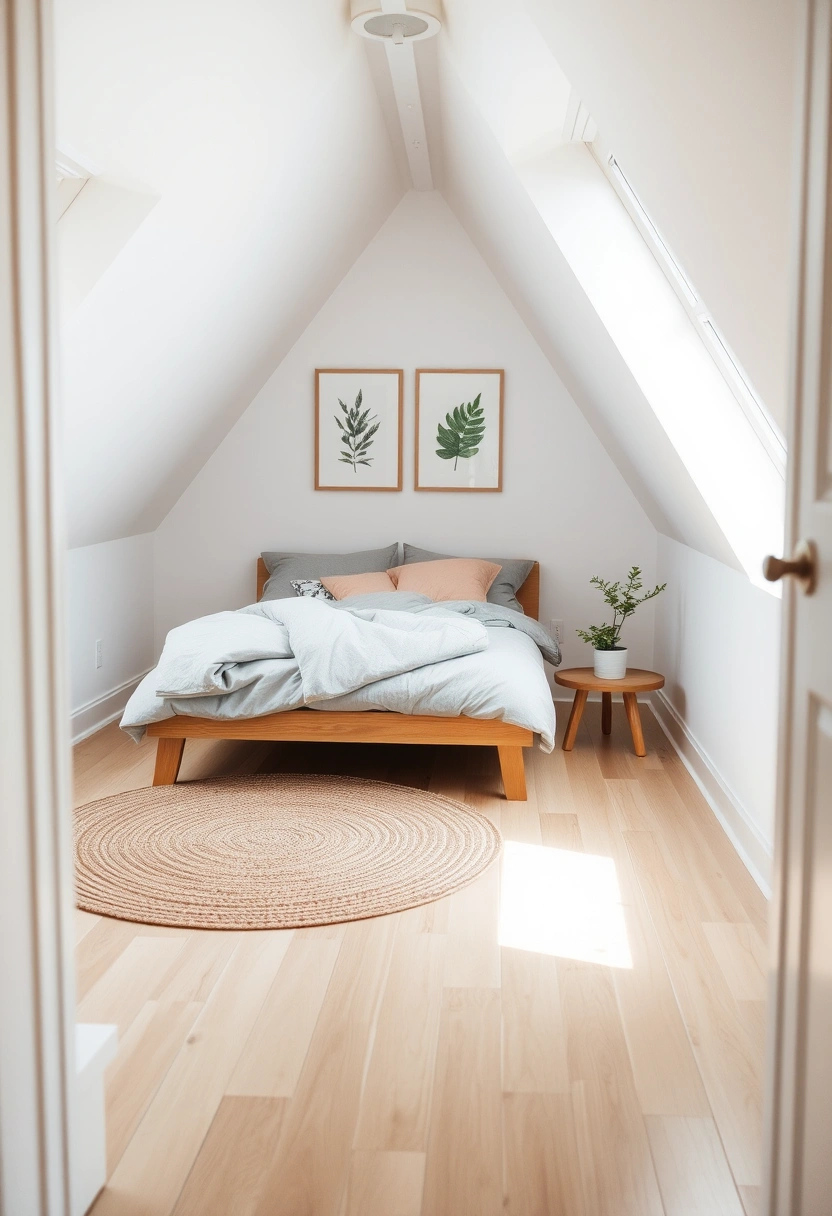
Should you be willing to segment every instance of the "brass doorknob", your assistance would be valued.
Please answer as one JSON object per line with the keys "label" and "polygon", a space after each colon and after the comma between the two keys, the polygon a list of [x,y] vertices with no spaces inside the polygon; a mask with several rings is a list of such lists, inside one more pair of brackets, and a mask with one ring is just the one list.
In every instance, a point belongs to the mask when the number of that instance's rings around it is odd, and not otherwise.
{"label": "brass doorknob", "polygon": [[802,587],[804,594],[811,595],[815,589],[817,577],[817,552],[813,541],[804,539],[798,543],[790,560],[769,555],[763,561],[763,575],[767,581],[775,582],[786,576],[795,577]]}

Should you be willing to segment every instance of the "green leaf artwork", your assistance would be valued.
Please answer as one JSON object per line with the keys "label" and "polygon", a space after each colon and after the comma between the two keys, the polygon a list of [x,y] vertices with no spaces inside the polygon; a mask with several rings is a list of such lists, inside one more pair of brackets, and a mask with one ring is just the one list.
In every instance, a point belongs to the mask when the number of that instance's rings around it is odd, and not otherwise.
{"label": "green leaf artwork", "polygon": [[357,474],[358,465],[371,466],[373,459],[368,453],[380,426],[376,415],[370,417],[370,408],[362,410],[363,392],[359,389],[353,408],[348,408],[339,397],[338,402],[344,416],[344,420],[334,415],[335,420],[341,432],[341,442],[343,446],[338,461],[351,465]]}
{"label": "green leaf artwork", "polygon": [[438,424],[436,455],[445,460],[454,460],[454,470],[456,470],[459,458],[466,459],[476,455],[485,432],[484,410],[480,403],[482,393],[478,393],[474,401],[456,407],[452,412],[446,414],[447,427]]}

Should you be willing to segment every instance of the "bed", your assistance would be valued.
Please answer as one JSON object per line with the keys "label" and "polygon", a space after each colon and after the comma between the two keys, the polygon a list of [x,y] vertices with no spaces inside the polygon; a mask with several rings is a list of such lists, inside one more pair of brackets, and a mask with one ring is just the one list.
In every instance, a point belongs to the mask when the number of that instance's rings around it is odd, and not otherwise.
{"label": "bed", "polygon": [[[534,735],[531,730],[499,720],[467,717],[440,717],[373,710],[334,711],[321,713],[306,707],[254,717],[220,721],[208,718],[183,715],[148,724],[146,734],[158,739],[153,785],[172,785],[177,779],[186,740],[207,738],[270,741],[340,742],[486,746],[497,748],[504,792],[506,800],[525,801],[527,797],[523,750],[533,745]],[[526,615],[537,620],[539,613],[539,563],[535,563],[516,595]],[[269,571],[260,557],[257,562],[257,601],[261,599]]]}

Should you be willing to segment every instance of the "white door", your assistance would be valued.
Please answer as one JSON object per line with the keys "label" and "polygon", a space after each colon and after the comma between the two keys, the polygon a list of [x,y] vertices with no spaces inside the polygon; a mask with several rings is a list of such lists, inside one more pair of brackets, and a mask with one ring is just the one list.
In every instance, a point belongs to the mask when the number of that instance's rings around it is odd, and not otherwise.
{"label": "white door", "polygon": [[0,0],[0,621],[5,689],[0,706],[0,1215],[5,1216],[69,1216],[74,1126],[74,959],[72,947],[72,884],[68,698],[64,697],[63,616],[59,590],[61,561],[60,500],[55,493],[54,454],[61,431],[51,386],[54,362],[49,307],[51,206],[55,172],[50,103],[49,0]]}
{"label": "white door", "polygon": [[[768,1186],[763,1209],[769,1216],[829,1216],[832,1210],[832,162],[830,155],[832,92],[832,0],[804,0],[799,266],[793,316],[793,373],[787,535],[787,549],[794,558],[801,541],[811,542],[816,549],[814,591],[793,574],[785,577],[778,825],[773,912],[775,950],[770,1023],[767,1121],[764,1158]],[[808,555],[800,568],[808,572],[812,562]]]}

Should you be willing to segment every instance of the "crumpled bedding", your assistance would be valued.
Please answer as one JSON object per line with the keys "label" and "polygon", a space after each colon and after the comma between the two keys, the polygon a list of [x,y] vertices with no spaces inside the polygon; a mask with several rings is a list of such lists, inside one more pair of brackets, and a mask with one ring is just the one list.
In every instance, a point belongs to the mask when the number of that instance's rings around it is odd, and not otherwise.
{"label": "crumpled bedding", "polygon": [[554,709],[543,666],[543,657],[556,664],[561,661],[557,645],[534,620],[502,607],[465,601],[437,604],[422,595],[383,593],[332,603],[306,597],[261,602],[237,611],[213,614],[170,630],[158,666],[141,682],[128,703],[120,726],[138,740],[143,736],[146,725],[181,713],[223,720],[250,717],[307,706],[322,710],[387,710],[400,713],[497,718],[537,732],[543,749],[550,752],[554,742]]}

